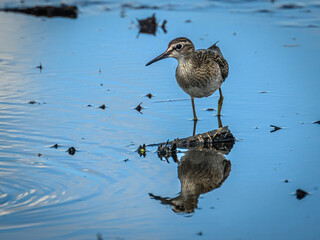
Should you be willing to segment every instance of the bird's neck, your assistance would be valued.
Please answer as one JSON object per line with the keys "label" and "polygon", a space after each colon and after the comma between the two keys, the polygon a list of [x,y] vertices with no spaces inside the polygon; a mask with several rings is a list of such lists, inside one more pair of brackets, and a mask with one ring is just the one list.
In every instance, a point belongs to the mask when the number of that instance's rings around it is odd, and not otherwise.
{"label": "bird's neck", "polygon": [[193,56],[193,52],[191,52],[185,55],[181,55],[177,57],[176,58],[178,62],[178,65],[181,66],[185,65],[186,64],[191,60]]}

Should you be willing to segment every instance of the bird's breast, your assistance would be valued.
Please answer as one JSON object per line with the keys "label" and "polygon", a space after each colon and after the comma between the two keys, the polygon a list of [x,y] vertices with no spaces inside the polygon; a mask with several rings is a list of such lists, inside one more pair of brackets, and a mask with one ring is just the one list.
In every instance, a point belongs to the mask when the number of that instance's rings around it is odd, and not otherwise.
{"label": "bird's breast", "polygon": [[209,96],[215,92],[221,85],[223,81],[221,75],[220,70],[218,66],[208,66],[204,67],[198,66],[192,63],[192,61],[180,61],[176,70],[176,79],[180,87],[188,94],[192,97],[200,98]]}

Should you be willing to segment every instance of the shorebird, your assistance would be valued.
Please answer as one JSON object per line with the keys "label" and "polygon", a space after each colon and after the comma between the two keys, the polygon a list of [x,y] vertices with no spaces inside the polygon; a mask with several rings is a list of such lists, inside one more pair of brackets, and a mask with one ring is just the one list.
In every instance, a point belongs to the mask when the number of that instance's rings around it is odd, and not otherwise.
{"label": "shorebird", "polygon": [[190,95],[192,104],[194,119],[196,121],[198,120],[195,109],[194,98],[198,98],[207,97],[213,94],[217,90],[219,89],[220,97],[218,101],[218,109],[217,116],[221,117],[221,110],[223,102],[223,97],[221,89],[222,84],[228,75],[229,69],[227,61],[224,58],[220,49],[217,45],[217,42],[207,49],[200,49],[196,50],[192,41],[184,37],[181,37],[174,39],[169,43],[166,51],[146,64],[147,66],[162,59],[172,57],[178,60],[178,65],[176,69],[176,79],[178,84],[183,91]]}

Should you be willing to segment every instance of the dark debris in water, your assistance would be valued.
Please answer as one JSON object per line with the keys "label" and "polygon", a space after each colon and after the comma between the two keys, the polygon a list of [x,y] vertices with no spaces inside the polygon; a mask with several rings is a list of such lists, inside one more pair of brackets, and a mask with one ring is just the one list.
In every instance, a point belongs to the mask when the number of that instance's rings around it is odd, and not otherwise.
{"label": "dark debris in water", "polygon": [[58,149],[56,148],[61,147],[57,144],[52,145],[50,148],[53,148]]}
{"label": "dark debris in water", "polygon": [[271,133],[279,130],[283,128],[273,125],[269,125],[274,128],[274,129],[270,131]]}
{"label": "dark debris in water", "polygon": [[287,183],[291,182],[287,179],[286,179],[282,182]]}
{"label": "dark debris in water", "polygon": [[139,24],[139,33],[151,34],[155,35],[157,27],[157,23],[156,21],[155,14],[153,14],[152,17],[151,17],[144,19],[137,19],[137,20]]}
{"label": "dark debris in water", "polygon": [[162,29],[164,33],[167,33],[166,26],[167,20],[164,20],[161,26]]}
{"label": "dark debris in water", "polygon": [[[139,34],[142,33],[147,34],[156,35],[158,24],[154,13],[152,16],[145,19],[137,19],[137,20],[139,24]],[[165,34],[167,32],[165,26],[167,22],[168,21],[164,20],[161,26]]]}
{"label": "dark debris in water", "polygon": [[38,155],[37,153],[38,157],[40,157],[44,154],[38,153]]}
{"label": "dark debris in water", "polygon": [[296,196],[298,200],[300,200],[304,198],[306,196],[310,194],[305,191],[301,189],[297,189],[296,192]]}
{"label": "dark debris in water", "polygon": [[169,158],[171,157],[174,161],[175,162],[179,162],[178,160],[177,153],[177,149],[176,142],[172,142],[174,143],[168,145],[169,141],[169,139],[163,146],[162,142],[158,147],[157,152],[158,156],[162,162],[163,158],[167,159],[166,160],[168,164],[169,162]]}
{"label": "dark debris in water", "polygon": [[[34,100],[30,100],[28,103],[29,104],[33,104],[31,105],[36,104],[40,105],[41,103]],[[42,104],[46,104],[46,102],[42,102]]]}
{"label": "dark debris in water", "polygon": [[124,159],[123,162],[128,162],[129,161],[128,157],[127,159]]}
{"label": "dark debris in water", "polygon": [[188,19],[183,22],[187,23],[191,23],[193,21],[189,19]]}
{"label": "dark debris in water", "polygon": [[280,5],[280,7],[278,8],[283,9],[300,9],[304,7],[301,5],[300,5],[293,3],[287,3],[289,4],[284,4]]}
{"label": "dark debris in water", "polygon": [[146,94],[148,95],[144,95],[150,99],[154,96],[150,93]]}
{"label": "dark debris in water", "polygon": [[92,107],[92,105],[90,104],[88,104],[87,107]]}
{"label": "dark debris in water", "polygon": [[273,13],[273,11],[268,9],[261,9],[256,11],[258,13]]}
{"label": "dark debris in water", "polygon": [[120,6],[123,8],[127,8],[137,10],[145,9],[149,9],[156,10],[160,8],[161,7],[153,5],[139,4],[129,3],[125,3]]}
{"label": "dark debris in water", "polygon": [[73,147],[71,147],[67,150],[70,155],[74,155],[77,150]]}
{"label": "dark debris in water", "polygon": [[146,150],[147,152],[146,147],[146,145],[144,144],[142,145],[140,145],[137,150],[138,153],[141,158],[141,156],[145,157],[146,155]]}
{"label": "dark debris in water", "polygon": [[158,157],[162,160],[163,156],[168,161],[168,157],[172,157],[174,161],[176,161],[175,157],[177,148],[192,149],[202,150],[205,149],[214,149],[225,153],[229,153],[232,148],[235,141],[234,137],[228,128],[229,127],[225,127],[195,135],[181,139],[177,138],[173,141],[168,141],[164,143],[152,144],[147,145],[150,146],[158,146],[158,151],[157,149]]}
{"label": "dark debris in water", "polygon": [[59,6],[50,6],[52,5],[43,6],[25,7],[5,8],[1,9],[2,11],[9,12],[22,13],[32,15],[39,17],[41,16],[50,17],[62,17],[73,18],[77,18],[78,14],[78,10],[77,6],[71,5],[62,4]]}
{"label": "dark debris in water", "polygon": [[140,111],[144,108],[141,106],[143,102],[142,102],[135,108],[139,113],[144,114]]}
{"label": "dark debris in water", "polygon": [[316,121],[312,123],[319,124],[320,124],[320,121]]}
{"label": "dark debris in water", "polygon": [[205,111],[215,111],[215,109],[213,108],[209,108],[205,109]]}
{"label": "dark debris in water", "polygon": [[203,234],[203,232],[201,231],[197,233],[198,236],[202,236]]}
{"label": "dark debris in water", "polygon": [[39,68],[40,70],[41,73],[43,67],[41,63],[35,68]]}
{"label": "dark debris in water", "polygon": [[97,240],[103,240],[102,234],[98,233],[97,236]]}
{"label": "dark debris in water", "polygon": [[102,105],[97,108],[99,108],[105,110],[106,108],[105,104]]}

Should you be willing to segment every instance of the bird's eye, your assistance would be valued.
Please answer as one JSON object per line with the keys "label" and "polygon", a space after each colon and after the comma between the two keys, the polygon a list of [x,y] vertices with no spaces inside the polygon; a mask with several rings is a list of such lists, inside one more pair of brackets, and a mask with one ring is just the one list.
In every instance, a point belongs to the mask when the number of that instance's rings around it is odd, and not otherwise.
{"label": "bird's eye", "polygon": [[178,50],[182,48],[182,45],[181,44],[177,44],[176,47],[177,51]]}

